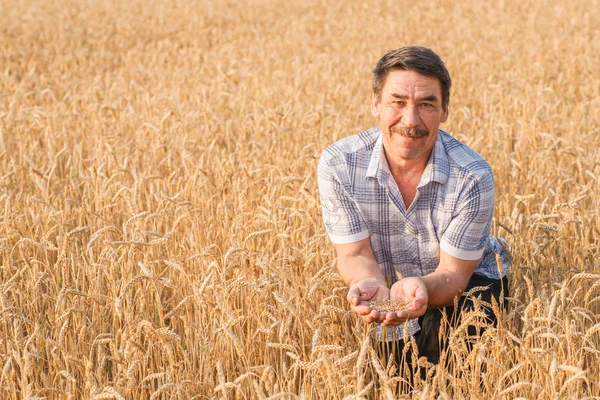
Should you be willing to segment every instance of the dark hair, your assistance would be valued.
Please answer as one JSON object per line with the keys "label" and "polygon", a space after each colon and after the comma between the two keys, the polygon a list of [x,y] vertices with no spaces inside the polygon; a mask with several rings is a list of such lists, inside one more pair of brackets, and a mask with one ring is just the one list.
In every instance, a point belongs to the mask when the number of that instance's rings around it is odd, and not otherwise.
{"label": "dark hair", "polygon": [[441,87],[442,103],[443,107],[447,108],[450,96],[451,79],[449,73],[440,57],[431,50],[427,48],[416,46],[408,46],[387,52],[378,62],[373,72],[372,91],[379,96],[387,78],[388,72],[396,70],[405,70],[414,71],[426,76],[430,76],[438,79]]}

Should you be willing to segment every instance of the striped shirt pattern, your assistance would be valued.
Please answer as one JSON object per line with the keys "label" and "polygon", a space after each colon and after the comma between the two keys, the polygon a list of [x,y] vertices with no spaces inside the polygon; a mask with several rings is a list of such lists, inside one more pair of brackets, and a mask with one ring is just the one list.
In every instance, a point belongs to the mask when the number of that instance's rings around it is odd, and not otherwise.
{"label": "striped shirt pattern", "polygon": [[[338,244],[352,243],[370,237],[373,253],[389,284],[397,282],[397,272],[405,277],[426,275],[434,272],[439,263],[440,249],[457,258],[467,260],[480,260],[474,272],[495,279],[505,275],[508,267],[508,256],[496,238],[490,236],[494,205],[494,182],[491,168],[479,154],[440,129],[431,156],[421,177],[413,203],[406,209],[403,199],[390,171],[383,150],[381,130],[377,126],[331,144],[323,153],[318,163],[318,180],[324,224],[332,242]],[[392,340],[402,336],[403,325],[388,331],[388,338]],[[407,327],[410,336],[420,329],[416,320],[410,320]],[[496,260],[496,253],[501,257],[503,269],[500,273]]]}

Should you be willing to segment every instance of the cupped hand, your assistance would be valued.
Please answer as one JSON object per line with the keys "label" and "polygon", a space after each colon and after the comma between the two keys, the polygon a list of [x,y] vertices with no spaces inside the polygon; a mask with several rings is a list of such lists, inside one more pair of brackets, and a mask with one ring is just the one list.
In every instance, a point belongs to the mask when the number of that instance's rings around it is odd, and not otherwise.
{"label": "cupped hand", "polygon": [[422,279],[415,277],[408,277],[400,280],[391,286],[390,295],[390,300],[402,300],[410,303],[410,307],[404,310],[393,312],[386,312],[381,321],[383,326],[396,326],[408,320],[420,317],[426,312],[428,303],[428,294],[426,286]]}
{"label": "cupped hand", "polygon": [[386,284],[374,278],[367,278],[359,281],[350,287],[347,295],[347,299],[350,304],[353,311],[364,321],[368,323],[377,322],[382,322],[383,318],[383,315],[370,307],[369,302],[373,300],[388,300],[390,297],[390,291],[387,287]]}

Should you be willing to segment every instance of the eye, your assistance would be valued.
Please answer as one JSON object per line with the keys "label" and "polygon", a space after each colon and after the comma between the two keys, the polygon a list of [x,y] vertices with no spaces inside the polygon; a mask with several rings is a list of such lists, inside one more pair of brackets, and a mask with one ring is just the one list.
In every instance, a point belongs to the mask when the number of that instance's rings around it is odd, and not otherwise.
{"label": "eye", "polygon": [[421,106],[423,108],[433,108],[434,106],[433,104],[429,103],[421,103],[420,107]]}

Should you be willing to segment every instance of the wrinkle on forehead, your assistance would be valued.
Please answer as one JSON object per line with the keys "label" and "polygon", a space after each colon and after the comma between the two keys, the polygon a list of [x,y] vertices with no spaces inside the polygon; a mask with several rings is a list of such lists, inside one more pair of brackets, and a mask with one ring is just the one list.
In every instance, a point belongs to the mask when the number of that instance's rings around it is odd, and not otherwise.
{"label": "wrinkle on forehead", "polygon": [[399,70],[390,72],[388,76],[385,84],[382,90],[382,94],[396,98],[417,99],[433,101],[432,97],[439,101],[441,98],[441,87],[440,82],[436,78],[422,75],[416,72]]}

